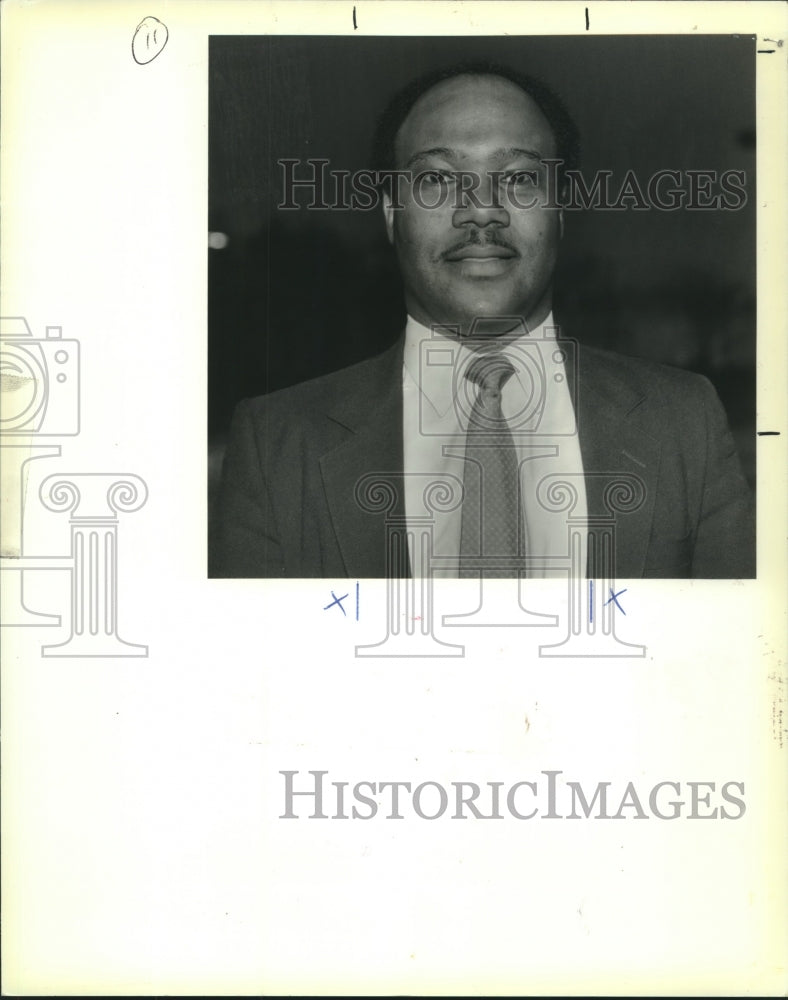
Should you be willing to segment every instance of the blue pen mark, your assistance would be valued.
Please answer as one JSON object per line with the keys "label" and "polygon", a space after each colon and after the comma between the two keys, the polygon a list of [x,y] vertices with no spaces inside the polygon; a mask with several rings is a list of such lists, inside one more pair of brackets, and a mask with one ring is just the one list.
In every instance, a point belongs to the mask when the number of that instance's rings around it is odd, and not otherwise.
{"label": "blue pen mark", "polygon": [[623,608],[619,603],[617,599],[619,596],[627,591],[627,587],[618,592],[614,593],[611,587],[610,592],[611,596],[608,601],[605,602],[606,605],[613,601],[620,611],[624,614],[626,614]]}
{"label": "blue pen mark", "polygon": [[327,610],[335,605],[339,607],[343,614],[345,617],[347,614],[341,602],[348,597],[348,594],[342,595],[344,596],[338,598],[335,594],[333,590],[331,590],[331,594],[333,601],[328,605],[323,608],[323,610]]}
{"label": "blue pen mark", "polygon": [[356,613],[355,617],[357,622],[359,619],[359,583],[357,580],[356,587]]}
{"label": "blue pen mark", "polygon": [[589,622],[593,624],[593,580],[589,580]]}

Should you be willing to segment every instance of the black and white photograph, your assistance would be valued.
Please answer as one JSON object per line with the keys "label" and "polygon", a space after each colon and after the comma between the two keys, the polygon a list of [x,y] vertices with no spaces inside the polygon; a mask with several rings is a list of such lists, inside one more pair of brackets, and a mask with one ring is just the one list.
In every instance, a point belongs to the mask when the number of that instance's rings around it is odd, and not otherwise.
{"label": "black and white photograph", "polygon": [[[573,492],[572,520],[585,523],[575,575],[599,575],[602,541],[591,521],[613,515],[615,556],[610,575],[620,578],[751,578],[755,576],[756,228],[755,37],[751,35],[629,36],[389,37],[214,37],[210,39],[209,310],[209,390],[211,575],[235,577],[379,577],[413,570],[407,545],[392,564],[385,521],[402,516],[411,537],[417,520],[431,514],[433,562],[416,570],[437,574],[550,575],[569,559],[568,508],[549,504],[560,483]],[[392,505],[381,510],[363,503],[364,478],[375,472],[388,482]],[[422,495],[431,484],[457,496],[445,509],[426,510]],[[617,477],[629,504],[610,511],[608,497]],[[475,371],[490,367],[490,387]]]}

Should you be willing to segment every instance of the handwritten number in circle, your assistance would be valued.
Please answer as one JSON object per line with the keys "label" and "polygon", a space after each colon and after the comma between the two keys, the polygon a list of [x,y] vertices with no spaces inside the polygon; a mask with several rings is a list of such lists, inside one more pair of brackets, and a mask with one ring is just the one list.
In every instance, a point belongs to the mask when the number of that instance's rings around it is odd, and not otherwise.
{"label": "handwritten number in circle", "polygon": [[161,21],[152,16],[147,16],[140,22],[135,31],[132,43],[132,54],[134,59],[138,64],[142,65],[150,62],[158,56],[165,46],[168,39],[168,29]]}

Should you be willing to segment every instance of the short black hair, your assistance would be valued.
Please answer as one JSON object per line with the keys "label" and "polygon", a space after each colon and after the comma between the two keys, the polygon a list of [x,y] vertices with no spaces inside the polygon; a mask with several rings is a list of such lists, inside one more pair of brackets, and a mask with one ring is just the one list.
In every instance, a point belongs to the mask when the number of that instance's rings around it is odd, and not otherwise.
{"label": "short black hair", "polygon": [[511,82],[533,99],[548,121],[556,141],[556,158],[562,161],[557,174],[563,186],[566,170],[577,170],[580,159],[580,145],[578,129],[560,98],[541,79],[520,73],[507,66],[486,61],[472,61],[459,63],[429,72],[413,80],[395,94],[378,118],[373,138],[372,155],[372,169],[380,174],[395,169],[395,142],[398,133],[417,101],[437,84],[461,76],[496,76]]}

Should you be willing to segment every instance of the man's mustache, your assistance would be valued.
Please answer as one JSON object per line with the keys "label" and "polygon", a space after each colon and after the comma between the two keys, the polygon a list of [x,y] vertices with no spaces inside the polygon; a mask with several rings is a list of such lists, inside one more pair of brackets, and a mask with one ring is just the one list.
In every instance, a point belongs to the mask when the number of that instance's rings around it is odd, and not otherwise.
{"label": "man's mustache", "polygon": [[499,236],[493,229],[483,235],[476,231],[472,231],[471,235],[466,237],[444,250],[440,255],[442,259],[452,259],[472,248],[482,249],[491,248],[498,248],[510,256],[519,256],[518,251],[510,244]]}

